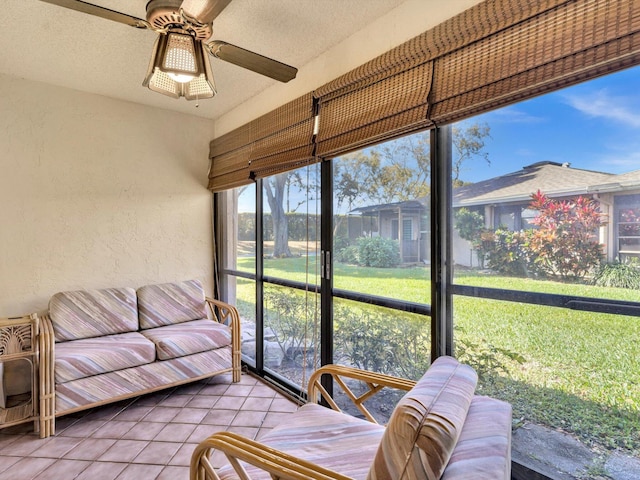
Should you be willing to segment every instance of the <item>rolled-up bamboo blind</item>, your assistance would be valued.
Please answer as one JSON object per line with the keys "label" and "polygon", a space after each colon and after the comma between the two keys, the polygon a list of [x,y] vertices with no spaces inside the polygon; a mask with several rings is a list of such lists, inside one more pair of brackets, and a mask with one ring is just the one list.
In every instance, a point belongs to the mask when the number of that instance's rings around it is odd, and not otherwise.
{"label": "rolled-up bamboo blind", "polygon": [[640,0],[581,0],[563,3],[484,38],[437,58],[435,62],[433,87],[430,98],[430,118],[437,123],[448,123],[605,74],[640,63]]}
{"label": "rolled-up bamboo blind", "polygon": [[279,164],[287,164],[290,159],[312,158],[313,143],[314,105],[313,95],[309,93],[290,102],[267,114],[210,142],[211,167],[209,173],[209,189],[216,191],[237,187],[250,183],[256,171],[270,168],[277,172]]}
{"label": "rolled-up bamboo blind", "polygon": [[[640,0],[486,0],[306,95],[212,142],[211,147],[212,164],[209,188],[218,190],[249,182],[250,175],[263,176],[295,168],[313,161],[313,153],[319,157],[331,157],[403,134],[463,119],[502,106],[635,65],[640,64]],[[314,96],[318,104],[319,126],[317,136],[313,137]]]}

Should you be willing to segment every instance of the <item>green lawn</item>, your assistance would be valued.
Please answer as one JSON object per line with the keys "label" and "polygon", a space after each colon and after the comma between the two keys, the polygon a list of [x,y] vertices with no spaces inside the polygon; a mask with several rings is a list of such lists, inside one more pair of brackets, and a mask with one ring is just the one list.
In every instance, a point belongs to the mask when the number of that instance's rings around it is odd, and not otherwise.
{"label": "green lawn", "polygon": [[[640,319],[636,317],[609,315],[533,305],[456,296],[454,300],[454,321],[458,340],[472,346],[475,351],[473,359],[480,365],[498,362],[508,373],[490,368],[488,373],[482,375],[479,392],[508,400],[514,406],[514,419],[540,423],[573,433],[589,444],[609,448],[620,448],[640,455]],[[429,303],[430,292],[429,269],[425,267],[382,269],[358,267],[336,264],[334,275],[335,287],[415,302]],[[556,282],[495,276],[469,271],[458,271],[455,277],[456,284],[624,300],[640,301],[640,291]],[[265,259],[265,274],[300,281],[313,281],[305,276],[306,258]],[[520,363],[509,359],[502,352],[518,354],[524,361]],[[238,284],[238,302],[245,300],[242,286]]]}

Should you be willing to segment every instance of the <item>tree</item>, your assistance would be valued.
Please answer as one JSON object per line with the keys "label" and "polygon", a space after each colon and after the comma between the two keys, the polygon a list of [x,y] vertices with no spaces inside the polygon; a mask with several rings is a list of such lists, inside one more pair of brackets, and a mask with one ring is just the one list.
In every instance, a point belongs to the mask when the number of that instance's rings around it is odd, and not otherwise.
{"label": "tree", "polygon": [[[426,131],[404,137],[342,157],[341,162],[337,162],[334,174],[334,192],[338,205],[338,212],[346,205],[350,211],[357,200],[369,203],[388,203],[415,199],[429,195],[430,161],[430,133]],[[275,175],[265,180],[264,185],[272,216],[274,236],[274,256],[281,257],[291,256],[288,244],[288,229],[285,211],[285,200],[289,209],[288,191],[291,186],[297,185],[303,189],[310,189],[296,172],[288,172]],[[459,183],[459,177],[463,164],[478,156],[488,162],[488,153],[484,151],[484,139],[489,136],[490,127],[484,123],[453,128],[454,164],[454,184]],[[314,186],[318,181],[317,175],[313,175]]]}
{"label": "tree", "polygon": [[292,256],[288,243],[288,222],[284,210],[285,190],[289,177],[289,172],[284,172],[273,176],[267,179],[263,183],[271,213],[272,223],[273,223],[274,249],[273,256],[277,258]]}
{"label": "tree", "polygon": [[464,207],[457,210],[454,215],[455,219],[455,227],[461,238],[471,243],[471,252],[476,251],[477,256],[480,267],[484,268],[484,260],[485,254],[482,248],[482,235],[485,231],[484,225],[485,223],[483,215],[475,211],[471,211]]}
{"label": "tree", "polygon": [[490,126],[486,123],[475,123],[468,126],[459,125],[452,127],[452,141],[454,152],[454,156],[452,164],[452,173],[453,187],[465,185],[460,177],[463,165],[474,157],[479,157],[489,164],[490,164],[488,152],[484,151],[485,143],[485,138],[490,138]]}

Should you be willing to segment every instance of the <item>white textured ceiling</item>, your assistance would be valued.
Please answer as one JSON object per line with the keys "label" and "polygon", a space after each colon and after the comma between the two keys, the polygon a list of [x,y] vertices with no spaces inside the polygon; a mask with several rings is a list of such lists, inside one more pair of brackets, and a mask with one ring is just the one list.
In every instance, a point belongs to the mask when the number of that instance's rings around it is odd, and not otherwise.
{"label": "white textured ceiling", "polygon": [[[156,34],[35,0],[0,0],[0,73],[6,74],[129,101],[215,119],[274,84],[274,80],[212,58],[211,62],[218,93],[215,98],[201,101],[197,111],[193,102],[169,98],[142,87],[141,83],[145,75]],[[213,23],[214,37],[276,59],[299,68],[402,3],[405,0],[233,0]],[[101,6],[144,18],[146,0],[87,0]],[[438,5],[441,0],[422,0]]]}

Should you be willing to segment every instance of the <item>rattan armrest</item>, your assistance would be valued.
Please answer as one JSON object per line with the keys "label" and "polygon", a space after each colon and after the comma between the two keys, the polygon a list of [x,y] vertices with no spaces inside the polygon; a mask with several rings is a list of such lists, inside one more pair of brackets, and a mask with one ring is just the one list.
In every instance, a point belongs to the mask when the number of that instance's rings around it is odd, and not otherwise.
{"label": "rattan armrest", "polygon": [[241,461],[253,465],[271,474],[272,478],[299,480],[311,479],[322,480],[347,480],[351,478],[319,466],[240,435],[229,432],[218,432],[206,439],[197,446],[191,458],[190,475],[190,480],[203,480],[220,479],[208,459],[214,449],[223,452],[241,480],[252,480],[240,462]]}
{"label": "rattan armrest", "polygon": [[[336,365],[325,365],[314,372],[309,379],[308,388],[308,397],[310,402],[317,402],[323,398],[333,410],[342,411],[321,384],[321,379],[323,375],[331,375],[335,384],[339,385],[346,395],[368,420],[374,423],[378,423],[362,403],[370,398],[386,387],[409,391],[417,383],[414,381],[346,366]],[[364,383],[368,386],[368,390],[360,396],[356,396],[346,384],[344,379],[349,379],[358,380]]]}
{"label": "rattan armrest", "polygon": [[240,316],[238,310],[234,306],[220,300],[206,297],[206,302],[210,310],[213,319],[218,322],[229,326],[232,334],[232,382],[239,382],[241,374],[241,345]]}
{"label": "rattan armrest", "polygon": [[55,341],[53,328],[49,315],[45,315],[40,318],[40,327],[38,336],[40,361],[39,362],[39,395],[40,437],[45,438],[55,434],[55,385],[54,374],[55,352]]}

